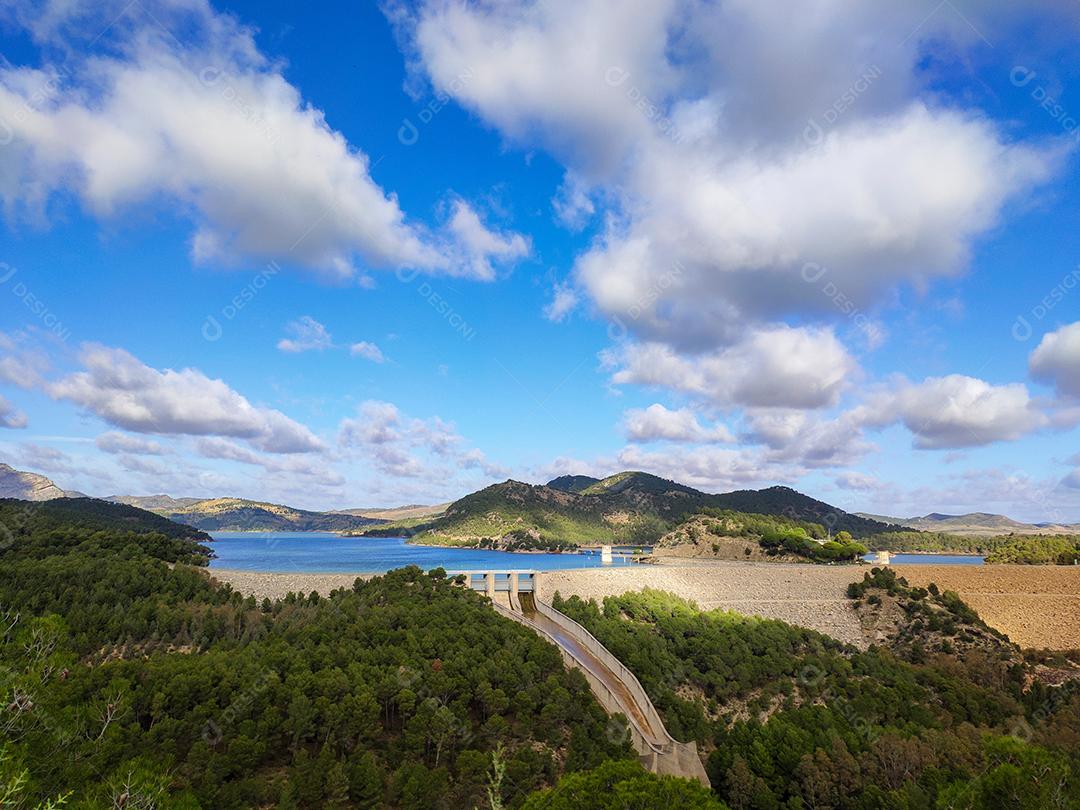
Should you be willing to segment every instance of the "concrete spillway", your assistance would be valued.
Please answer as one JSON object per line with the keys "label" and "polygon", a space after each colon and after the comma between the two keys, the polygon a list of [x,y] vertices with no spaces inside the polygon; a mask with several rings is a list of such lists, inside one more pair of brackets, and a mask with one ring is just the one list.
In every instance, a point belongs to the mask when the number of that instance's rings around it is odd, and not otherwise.
{"label": "concrete spillway", "polygon": [[582,626],[538,598],[532,587],[519,591],[515,583],[513,588],[489,590],[488,594],[499,613],[530,628],[556,645],[567,664],[583,672],[595,696],[609,714],[620,713],[626,717],[631,741],[645,767],[655,773],[695,779],[706,786],[710,784],[694,743],[682,743],[673,739],[667,731],[657,711],[638,680],[628,669]]}

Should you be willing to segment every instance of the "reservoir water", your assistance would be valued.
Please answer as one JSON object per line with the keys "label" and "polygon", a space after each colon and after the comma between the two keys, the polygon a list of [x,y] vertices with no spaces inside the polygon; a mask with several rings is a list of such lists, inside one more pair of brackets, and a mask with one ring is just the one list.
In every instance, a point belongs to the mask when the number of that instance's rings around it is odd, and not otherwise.
{"label": "reservoir water", "polygon": [[211,562],[211,567],[272,572],[359,573],[379,573],[414,564],[425,570],[441,567],[449,572],[469,570],[556,570],[573,568],[630,565],[629,555],[633,548],[614,549],[614,562],[604,565],[598,549],[579,553],[522,553],[416,545],[407,544],[404,538],[360,538],[320,532],[211,532],[214,541],[210,546],[217,556]]}
{"label": "reservoir water", "polygon": [[[890,565],[910,565],[925,564],[948,565],[984,565],[984,557],[979,555],[932,553],[891,553],[890,558]],[[863,557],[868,563],[875,563],[875,556],[873,552]]]}
{"label": "reservoir water", "polygon": [[[471,570],[556,570],[576,568],[607,567],[601,560],[599,550],[590,550],[579,553],[522,553],[406,544],[405,538],[356,538],[321,532],[213,532],[214,542],[210,545],[217,556],[211,562],[211,567],[272,572],[353,573],[378,573],[414,564],[425,570],[441,567],[449,572]],[[892,564],[946,564],[981,565],[982,557],[970,555],[926,554],[893,554]],[[633,565],[629,558],[635,549],[617,546],[611,566]],[[868,555],[868,562],[873,562],[873,555]]]}

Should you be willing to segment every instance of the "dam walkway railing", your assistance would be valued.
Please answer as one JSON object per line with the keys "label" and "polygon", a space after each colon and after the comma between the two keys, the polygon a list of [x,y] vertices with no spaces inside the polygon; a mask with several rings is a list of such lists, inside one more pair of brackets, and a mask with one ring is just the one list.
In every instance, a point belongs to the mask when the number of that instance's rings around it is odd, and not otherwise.
{"label": "dam walkway railing", "polygon": [[609,714],[621,713],[626,717],[631,741],[645,767],[654,773],[695,779],[708,787],[709,781],[697,751],[696,744],[676,741],[667,731],[659,714],[635,675],[585,628],[540,599],[538,593],[539,575],[535,572],[473,572],[470,581],[471,588],[485,591],[499,613],[528,627],[557,646],[566,664],[582,671],[595,696]]}

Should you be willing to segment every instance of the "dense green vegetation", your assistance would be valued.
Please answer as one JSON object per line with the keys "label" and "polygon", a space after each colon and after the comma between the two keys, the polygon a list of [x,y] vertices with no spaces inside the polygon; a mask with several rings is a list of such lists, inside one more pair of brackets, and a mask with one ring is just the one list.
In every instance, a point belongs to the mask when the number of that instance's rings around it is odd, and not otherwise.
{"label": "dense green vegetation", "polygon": [[8,790],[26,806],[70,793],[67,807],[114,807],[161,807],[306,807],[419,808],[487,806],[494,750],[502,748],[500,802],[516,808],[533,790],[554,784],[560,775],[631,755],[578,673],[565,670],[559,653],[532,632],[493,613],[474,592],[454,586],[443,573],[407,568],[324,597],[296,595],[261,605],[211,581],[189,563],[204,551],[194,540],[146,531],[91,529],[34,517],[39,512],[4,503],[0,522],[13,527],[12,540],[0,553],[0,723],[4,731],[0,770],[0,797]]}
{"label": "dense green vegetation", "polygon": [[902,530],[874,534],[866,539],[867,545],[873,550],[886,550],[896,552],[912,552],[974,554],[984,554],[1007,543],[1007,536],[996,537],[966,536],[935,532],[926,532],[915,530]]}
{"label": "dense green vegetation", "polygon": [[555,788],[536,793],[524,804],[524,810],[657,810],[664,807],[673,810],[724,810],[725,806],[707,789],[690,780],[654,776],[632,762],[608,762],[594,770],[565,776]]}
{"label": "dense green vegetation", "polygon": [[890,525],[846,512],[828,504],[817,500],[784,486],[774,486],[760,490],[744,490],[709,496],[707,505],[747,513],[782,516],[795,520],[812,522],[820,525],[835,533],[846,531],[856,538],[864,538],[890,529]]}
{"label": "dense green vegetation", "polygon": [[817,562],[832,562],[858,560],[867,552],[867,548],[854,540],[848,531],[839,531],[834,539],[828,539],[827,529],[819,524],[778,515],[749,514],[707,507],[700,510],[701,514],[715,519],[708,527],[716,535],[738,536],[756,539],[761,547],[771,554],[791,554]]}
{"label": "dense green vegetation", "polygon": [[[510,481],[491,486],[456,501],[439,517],[398,526],[419,543],[526,550],[569,550],[579,546],[622,543],[640,545],[652,543],[685,514],[688,504],[659,495],[623,490],[606,495],[584,495],[552,488]],[[380,526],[361,534],[385,536],[395,527]]]}
{"label": "dense green vegetation", "polygon": [[1080,537],[1072,535],[1029,535],[1009,534],[994,536],[969,536],[912,530],[876,533],[866,539],[866,544],[873,550],[887,550],[897,552],[937,552],[985,555],[987,563],[1058,564],[1073,564],[1074,560],[1080,559]]}
{"label": "dense green vegetation", "polygon": [[[1080,689],[1027,686],[1024,663],[972,649],[964,658],[943,654],[924,656],[921,663],[902,660],[885,647],[859,652],[815,633],[775,622],[719,611],[702,612],[670,593],[646,592],[605,599],[602,607],[574,598],[556,601],[560,609],[580,622],[636,673],[676,738],[697,740],[702,751],[710,751],[707,767],[715,790],[733,808],[989,808],[1080,807]],[[869,583],[857,596],[868,599],[888,597],[887,582]],[[961,605],[956,605],[958,632],[964,632]]]}
{"label": "dense green vegetation", "polygon": [[1080,537],[1070,536],[1009,536],[1010,542],[996,548],[985,558],[987,563],[1040,564],[1071,565],[1080,564]]}
{"label": "dense green vegetation", "polygon": [[569,492],[576,492],[578,493],[592,485],[599,483],[600,479],[591,476],[583,475],[564,475],[555,478],[547,482],[546,486],[551,488]]}
{"label": "dense green vegetation", "polygon": [[[80,530],[152,532],[168,538],[187,538],[209,542],[210,536],[195,528],[179,524],[145,510],[126,505],[90,498],[59,498],[52,500],[34,502],[12,499],[0,499],[0,547],[14,541],[14,533],[30,527],[37,532],[54,529],[64,529],[77,525]],[[207,553],[204,547],[199,553]]]}

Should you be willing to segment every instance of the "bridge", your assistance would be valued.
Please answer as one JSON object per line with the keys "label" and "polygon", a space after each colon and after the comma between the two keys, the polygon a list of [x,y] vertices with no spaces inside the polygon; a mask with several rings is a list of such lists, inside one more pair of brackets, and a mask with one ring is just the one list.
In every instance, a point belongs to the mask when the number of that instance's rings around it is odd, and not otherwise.
{"label": "bridge", "polygon": [[680,743],[670,736],[654,706],[635,675],[626,667],[581,625],[553,608],[540,598],[541,572],[513,570],[466,573],[468,587],[486,594],[497,612],[529,628],[555,645],[560,651],[566,664],[581,670],[599,702],[609,714],[621,713],[626,717],[632,744],[644,766],[653,773],[695,779],[706,786],[710,784],[694,743]]}

